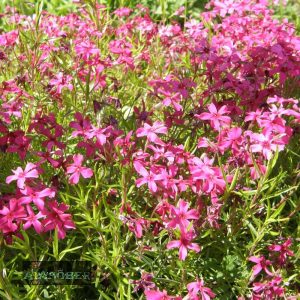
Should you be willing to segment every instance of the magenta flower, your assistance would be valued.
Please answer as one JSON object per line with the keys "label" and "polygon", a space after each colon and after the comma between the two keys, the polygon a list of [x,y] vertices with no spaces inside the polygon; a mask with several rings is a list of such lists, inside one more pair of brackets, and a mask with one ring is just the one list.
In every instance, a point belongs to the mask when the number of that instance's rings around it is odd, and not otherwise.
{"label": "magenta flower", "polygon": [[20,205],[21,204],[29,204],[33,202],[38,208],[40,210],[42,210],[44,207],[44,198],[46,197],[53,198],[55,195],[55,191],[51,190],[53,189],[46,188],[41,190],[37,190],[32,188],[28,186],[26,186],[21,192],[24,196],[18,199]]}
{"label": "magenta flower", "polygon": [[251,139],[253,143],[250,147],[252,152],[257,152],[262,153],[264,157],[268,160],[270,160],[273,154],[277,149],[280,151],[284,149],[284,146],[281,140],[277,138],[277,139],[273,136],[271,132],[269,132],[265,134],[267,135],[262,134],[258,134],[254,133],[251,135]]}
{"label": "magenta flower", "polygon": [[291,238],[288,238],[283,244],[279,245],[272,245],[267,248],[271,251],[278,252],[279,252],[279,261],[280,265],[286,264],[285,263],[288,255],[289,256],[294,256],[294,252],[289,249],[289,248],[292,244],[292,242]]}
{"label": "magenta flower", "polygon": [[195,209],[188,210],[188,203],[181,199],[179,201],[178,208],[171,206],[171,213],[173,217],[172,219],[168,224],[168,226],[172,228],[176,228],[178,225],[181,230],[186,231],[190,223],[189,220],[193,219],[196,220],[200,217]]}
{"label": "magenta flower", "polygon": [[43,230],[41,222],[40,223],[39,219],[44,217],[45,216],[41,213],[43,212],[39,212],[36,215],[30,205],[27,205],[26,207],[28,214],[28,216],[22,219],[26,221],[23,226],[23,229],[28,230],[26,229],[30,228],[32,225],[37,233],[41,233]]}
{"label": "magenta flower", "polygon": [[49,84],[54,87],[56,88],[56,93],[60,94],[62,93],[62,89],[65,88],[69,89],[71,92],[73,89],[73,85],[70,83],[72,79],[73,78],[69,75],[65,75],[61,72],[59,72],[54,78],[50,80]]}
{"label": "magenta flower", "polygon": [[[189,299],[192,300],[210,300],[210,299],[215,297],[216,296],[212,291],[211,289],[204,286],[204,281],[202,280],[198,280],[195,282],[189,283],[187,286],[187,288],[189,292]],[[198,296],[200,292],[201,298],[198,297]]]}
{"label": "magenta flower", "polygon": [[0,211],[0,229],[4,232],[2,233],[12,232],[16,231],[18,227],[16,223],[13,222],[15,222],[26,216],[26,214],[23,206],[19,206],[17,199],[13,198],[9,200],[9,205],[8,207],[4,206]]}
{"label": "magenta flower", "polygon": [[8,176],[6,179],[6,183],[8,184],[15,180],[17,181],[17,186],[21,189],[23,189],[25,187],[25,183],[26,179],[33,178],[38,178],[38,172],[36,169],[36,165],[32,163],[28,163],[25,168],[23,172],[23,169],[20,167],[19,166],[16,170],[12,170],[14,174],[15,175]]}
{"label": "magenta flower", "polygon": [[132,13],[132,9],[126,7],[123,7],[116,9],[114,12],[115,15],[119,17],[127,16],[130,15],[131,11]]}
{"label": "magenta flower", "polygon": [[83,40],[82,39],[74,41],[76,54],[83,59],[86,60],[90,59],[91,56],[98,56],[100,53],[100,51],[91,41],[87,40]]}
{"label": "magenta flower", "polygon": [[137,137],[140,137],[147,136],[148,141],[151,142],[157,143],[161,143],[160,139],[158,138],[157,134],[166,134],[167,132],[167,128],[162,122],[156,121],[152,126],[146,123],[145,123],[143,128],[138,128],[136,132]]}
{"label": "magenta flower", "polygon": [[200,115],[196,114],[195,115],[198,119],[203,120],[210,120],[211,125],[215,130],[219,130],[224,124],[229,125],[231,122],[231,118],[227,116],[224,116],[224,114],[228,113],[227,109],[225,105],[223,106],[222,106],[218,111],[216,107],[212,102],[208,107],[209,113],[201,113]]}
{"label": "magenta flower", "polygon": [[58,238],[60,239],[64,239],[66,235],[66,230],[71,229],[75,229],[75,225],[72,220],[71,214],[67,214],[63,213],[70,207],[62,203],[58,204],[56,200],[52,201],[48,203],[49,210],[46,209],[41,212],[47,217],[42,221],[42,223],[44,227],[44,231],[48,231],[53,230],[56,228],[58,231]]}
{"label": "magenta flower", "polygon": [[158,290],[148,290],[144,292],[147,300],[179,300],[183,299],[181,297],[177,297],[169,296],[165,290],[162,291],[162,292]]}
{"label": "magenta flower", "polygon": [[200,247],[199,245],[195,243],[191,243],[192,238],[194,237],[193,233],[189,232],[181,232],[181,235],[180,240],[176,240],[170,241],[167,245],[167,249],[178,248],[179,248],[179,259],[181,260],[185,260],[187,255],[188,249],[189,249],[198,253],[200,251]]}
{"label": "magenta flower", "polygon": [[155,181],[161,180],[161,176],[155,174],[150,171],[150,172],[147,171],[142,164],[138,161],[134,161],[134,166],[135,170],[143,177],[137,179],[136,182],[137,187],[139,187],[144,184],[148,184],[148,186],[149,190],[155,193],[158,190],[157,185]]}
{"label": "magenta flower", "polygon": [[77,112],[74,116],[76,120],[77,121],[72,121],[69,126],[75,129],[72,133],[71,136],[73,137],[82,136],[87,137],[92,129],[92,126],[89,119],[88,118],[84,118],[81,113]]}
{"label": "magenta flower", "polygon": [[268,275],[273,276],[273,273],[268,270],[267,267],[267,266],[271,265],[271,261],[267,260],[266,260],[264,256],[257,257],[255,256],[251,256],[250,258],[249,256],[249,261],[256,263],[252,270],[253,270],[253,276],[255,276],[259,274],[263,269]]}
{"label": "magenta flower", "polygon": [[284,293],[284,288],[279,285],[282,281],[282,278],[279,276],[275,276],[273,279],[267,282],[262,283],[258,282],[253,283],[253,290],[257,297],[257,298],[254,299],[261,299],[270,300],[277,299],[277,297],[282,297]]}
{"label": "magenta flower", "polygon": [[79,181],[80,175],[85,178],[89,178],[93,176],[93,172],[92,169],[85,167],[82,166],[83,159],[84,159],[82,155],[80,154],[78,154],[73,156],[74,163],[68,166],[67,169],[67,174],[72,174],[69,179],[70,184],[77,184]]}
{"label": "magenta flower", "polygon": [[92,129],[90,129],[90,131],[85,135],[90,139],[96,137],[96,138],[100,145],[104,145],[106,143],[106,139],[107,137],[105,133],[106,130],[101,128],[98,128],[92,125]]}

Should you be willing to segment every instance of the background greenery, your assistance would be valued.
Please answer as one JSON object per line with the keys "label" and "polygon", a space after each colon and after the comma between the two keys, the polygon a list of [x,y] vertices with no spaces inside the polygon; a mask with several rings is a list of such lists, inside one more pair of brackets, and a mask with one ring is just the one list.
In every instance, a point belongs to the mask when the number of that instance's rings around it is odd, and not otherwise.
{"label": "background greenery", "polygon": [[[99,3],[107,5],[110,11],[123,6],[134,8],[138,3],[149,7],[152,15],[156,19],[168,19],[179,7],[184,6],[186,7],[186,15],[188,16],[197,17],[204,7],[208,0],[82,0],[82,2],[89,3],[97,1]],[[0,12],[3,12],[6,5],[14,6],[22,12],[26,14],[34,14],[37,4],[42,3],[45,10],[57,14],[66,14],[75,9],[75,5],[72,0],[2,0],[0,3]],[[287,5],[274,6],[275,12],[275,16],[280,19],[287,18],[296,25],[298,34],[300,31],[300,1],[296,0],[288,0]]]}

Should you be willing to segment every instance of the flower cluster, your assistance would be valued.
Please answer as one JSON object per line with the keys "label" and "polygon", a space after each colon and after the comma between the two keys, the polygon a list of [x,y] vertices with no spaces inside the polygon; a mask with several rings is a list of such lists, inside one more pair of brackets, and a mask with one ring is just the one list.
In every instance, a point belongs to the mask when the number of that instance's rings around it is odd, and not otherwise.
{"label": "flower cluster", "polygon": [[[151,17],[148,8],[139,5],[136,10],[124,7],[109,14],[105,5],[77,3],[77,12],[58,17],[42,10],[38,17],[24,15],[8,7],[3,15],[3,30],[0,35],[0,154],[6,162],[1,167],[1,182],[5,187],[0,194],[0,230],[8,244],[13,244],[13,236],[21,237],[27,230],[46,239],[45,233],[56,230],[59,239],[68,239],[67,230],[76,240],[76,235],[88,231],[84,238],[89,244],[91,236],[100,236],[101,247],[107,247],[103,235],[115,226],[122,229],[122,244],[116,237],[111,248],[96,253],[113,254],[115,265],[104,264],[108,271],[120,269],[121,262],[129,265],[135,293],[144,292],[146,299],[211,299],[219,296],[213,278],[208,278],[199,260],[207,260],[213,251],[226,246],[229,254],[232,240],[246,241],[256,234],[252,245],[243,246],[239,256],[254,263],[251,280],[231,289],[248,295],[252,291],[251,299],[277,299],[286,295],[283,269],[286,265],[288,256],[293,256],[290,236],[284,243],[271,245],[272,258],[251,255],[261,241],[271,244],[272,238],[267,232],[274,223],[285,219],[276,219],[281,212],[270,214],[287,199],[274,190],[278,187],[294,193],[295,188],[279,181],[296,167],[288,168],[272,181],[271,177],[279,155],[299,155],[290,148],[299,136],[300,110],[297,94],[300,72],[300,40],[290,22],[276,20],[266,0],[212,0],[198,19],[181,18],[184,7],[176,11],[173,22],[157,23]],[[158,256],[157,262],[178,260],[178,265],[190,264],[192,270],[181,269],[183,281],[179,288],[164,286],[164,278],[157,279],[146,267],[150,265],[146,254]],[[256,231],[248,218],[267,219]],[[220,239],[229,237],[230,243],[215,246],[213,238]],[[133,274],[138,268],[139,263],[142,274],[139,280]],[[124,256],[120,254],[127,246],[132,247]],[[211,268],[220,278],[224,275]],[[292,203],[288,209],[293,210],[297,206]],[[251,283],[260,275],[261,281]],[[111,221],[112,227],[103,229]],[[83,216],[91,211],[94,216]],[[112,289],[117,285],[113,278]]]}

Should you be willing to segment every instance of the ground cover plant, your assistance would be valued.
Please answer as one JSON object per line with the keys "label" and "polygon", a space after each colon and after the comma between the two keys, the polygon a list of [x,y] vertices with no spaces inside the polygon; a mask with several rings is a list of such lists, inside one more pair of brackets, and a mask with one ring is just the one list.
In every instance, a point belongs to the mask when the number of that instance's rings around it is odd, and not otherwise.
{"label": "ground cover plant", "polygon": [[[60,15],[44,10],[44,3],[40,2],[33,7],[35,14],[22,14],[15,5],[5,7],[0,19],[0,256],[0,293],[2,299],[194,299],[298,299],[300,291],[299,161],[300,111],[300,40],[294,24],[285,19],[275,19],[273,8],[286,2],[261,0],[209,1],[205,11],[191,19],[183,6],[158,22],[148,7],[138,4],[135,8],[121,7],[114,10],[95,1],[73,1],[71,13]],[[92,263],[93,277],[90,285],[30,285],[14,281],[23,261],[86,261]]]}

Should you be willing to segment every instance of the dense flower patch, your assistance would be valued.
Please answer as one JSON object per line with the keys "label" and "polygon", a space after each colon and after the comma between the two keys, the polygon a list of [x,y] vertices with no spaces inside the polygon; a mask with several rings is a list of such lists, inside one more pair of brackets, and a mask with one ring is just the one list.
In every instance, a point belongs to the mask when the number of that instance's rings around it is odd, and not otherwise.
{"label": "dense flower patch", "polygon": [[[136,10],[121,7],[110,16],[103,5],[78,3],[77,13],[57,17],[39,9],[34,16],[21,15],[16,8],[8,7],[1,20],[3,31],[0,35],[0,136],[1,162],[0,225],[3,251],[2,268],[12,272],[21,260],[90,260],[95,270],[90,295],[80,287],[63,289],[71,300],[83,295],[81,299],[171,299],[297,299],[300,284],[299,247],[299,123],[300,39],[289,22],[275,20],[266,0],[210,1],[199,19],[184,19],[182,9],[176,12],[172,23],[156,23],[150,18],[148,8],[138,5]],[[2,291],[1,296],[11,299],[22,293],[22,288],[16,286]],[[44,288],[26,286],[26,292],[41,294]],[[57,300],[60,294],[49,286],[46,290]],[[9,286],[9,278],[3,276],[2,280]]]}

